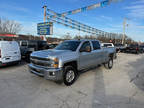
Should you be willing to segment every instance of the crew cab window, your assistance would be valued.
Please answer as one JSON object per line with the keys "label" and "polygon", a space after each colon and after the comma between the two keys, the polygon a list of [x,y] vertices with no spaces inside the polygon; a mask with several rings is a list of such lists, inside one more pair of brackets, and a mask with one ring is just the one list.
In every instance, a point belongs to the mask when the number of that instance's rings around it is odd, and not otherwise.
{"label": "crew cab window", "polygon": [[80,49],[81,50],[85,50],[87,48],[85,47],[90,47],[91,48],[90,42],[89,41],[85,41],[87,42],[84,42]]}
{"label": "crew cab window", "polygon": [[95,50],[100,49],[100,43],[97,41],[92,41],[94,51]]}

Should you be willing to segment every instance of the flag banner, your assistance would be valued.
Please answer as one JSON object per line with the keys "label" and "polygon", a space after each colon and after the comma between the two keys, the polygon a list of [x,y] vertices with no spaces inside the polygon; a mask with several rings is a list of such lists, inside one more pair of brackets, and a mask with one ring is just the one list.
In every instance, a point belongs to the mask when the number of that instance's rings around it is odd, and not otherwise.
{"label": "flag banner", "polygon": [[75,14],[81,12],[81,9],[77,9],[77,10],[72,11],[72,14]]}
{"label": "flag banner", "polygon": [[101,4],[99,3],[97,4],[95,4],[87,7],[87,10],[90,10],[101,6]]}
{"label": "flag banner", "polygon": [[[96,4],[98,4],[90,5],[90,6],[85,6],[86,7],[79,8],[71,11],[65,12],[60,15],[60,16],[64,17],[64,16],[67,16],[68,15],[76,14],[76,13],[84,12],[88,10],[90,10],[95,8],[98,8],[98,7],[103,7],[109,4],[108,3],[109,3],[109,0],[108,0]],[[52,18],[55,18],[57,16],[57,14],[54,13],[54,15],[51,16]],[[47,9],[47,11],[51,12],[51,10],[50,9]],[[53,13],[53,12],[52,12]],[[59,16],[59,15],[58,15]]]}
{"label": "flag banner", "polygon": [[109,4],[109,0],[104,0],[106,1],[101,2],[101,7],[104,7],[108,5]]}
{"label": "flag banner", "polygon": [[[47,10],[55,15],[49,15],[51,14],[47,13],[48,16],[47,17],[48,21],[54,22],[65,26],[66,27],[67,27],[81,31],[88,33],[94,34],[99,35],[97,34],[104,35],[104,34],[107,35],[110,33],[105,32],[89,26],[81,23],[79,22],[64,16],[61,15],[63,14],[59,14],[49,9]],[[69,11],[69,14],[73,13],[78,12],[81,10],[82,11],[84,11],[88,9],[88,7],[84,7],[77,10],[71,11]],[[99,4],[95,4],[97,5],[93,5],[89,6],[89,9],[95,7],[95,6],[99,6]],[[66,13],[65,14],[66,16]]]}
{"label": "flag banner", "polygon": [[87,10],[87,7],[83,7],[82,9],[81,7],[81,12],[83,12]]}
{"label": "flag banner", "polygon": [[[79,26],[79,25],[84,28],[85,29],[91,30],[88,28],[92,28],[91,27],[81,23],[77,21],[71,19],[67,17],[62,17],[59,13],[59,16],[58,13],[57,13],[49,9],[48,10],[50,13],[52,11],[52,13],[53,13],[57,14],[57,17],[55,18],[57,18],[65,23],[71,24],[73,26]],[[87,7],[82,8],[85,10],[86,8]],[[52,18],[52,17],[51,16],[51,18]],[[83,26],[84,26],[85,27],[83,27]],[[94,29],[93,30],[94,32]],[[96,32],[96,29],[95,30]]]}

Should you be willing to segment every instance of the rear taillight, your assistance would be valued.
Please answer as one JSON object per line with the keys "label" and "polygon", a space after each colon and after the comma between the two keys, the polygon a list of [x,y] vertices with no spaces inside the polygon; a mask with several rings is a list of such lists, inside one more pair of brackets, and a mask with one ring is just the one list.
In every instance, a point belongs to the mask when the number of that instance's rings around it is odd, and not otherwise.
{"label": "rear taillight", "polygon": [[1,57],[1,48],[0,50],[0,59]]}

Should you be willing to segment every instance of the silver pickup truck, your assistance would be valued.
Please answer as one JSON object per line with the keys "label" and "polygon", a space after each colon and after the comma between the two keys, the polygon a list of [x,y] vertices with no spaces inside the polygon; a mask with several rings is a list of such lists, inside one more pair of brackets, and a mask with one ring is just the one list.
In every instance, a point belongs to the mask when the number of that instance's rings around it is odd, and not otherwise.
{"label": "silver pickup truck", "polygon": [[73,84],[77,78],[78,75],[80,70],[88,69],[89,68],[94,67],[101,64],[105,64],[106,67],[110,69],[113,67],[113,59],[114,53],[109,53],[109,48],[103,48],[101,47],[101,43],[97,40],[68,40],[66,41],[65,41],[56,47],[55,49],[38,51],[32,53],[30,58],[31,62],[29,65],[29,68],[30,72],[40,76],[42,76],[46,79],[55,81],[56,82],[64,82],[65,85],[69,86]]}

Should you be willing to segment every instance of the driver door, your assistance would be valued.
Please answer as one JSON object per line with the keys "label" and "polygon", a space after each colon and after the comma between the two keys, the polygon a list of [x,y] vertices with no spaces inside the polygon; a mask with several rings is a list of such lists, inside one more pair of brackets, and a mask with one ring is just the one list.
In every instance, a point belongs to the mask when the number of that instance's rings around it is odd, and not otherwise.
{"label": "driver door", "polygon": [[[92,65],[93,61],[92,55],[91,51],[92,49],[91,45],[89,41],[87,41],[83,43],[79,51],[80,51],[79,62],[80,69],[84,69],[88,68]],[[90,50],[88,53],[86,50],[87,47],[91,48],[90,49]]]}

